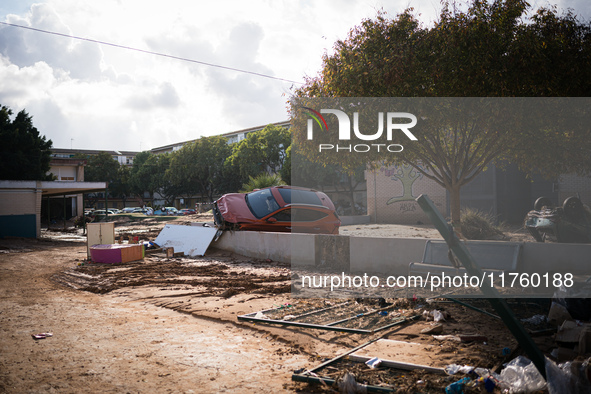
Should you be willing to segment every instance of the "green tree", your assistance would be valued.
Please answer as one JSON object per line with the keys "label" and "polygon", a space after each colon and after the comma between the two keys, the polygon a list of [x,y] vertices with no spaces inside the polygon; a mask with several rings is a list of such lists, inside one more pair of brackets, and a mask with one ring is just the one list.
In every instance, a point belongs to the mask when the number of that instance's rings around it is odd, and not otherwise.
{"label": "green tree", "polygon": [[116,183],[118,179],[118,173],[120,165],[108,152],[100,152],[99,154],[88,156],[87,163],[85,170],[85,180],[91,182],[108,182],[109,189],[112,183]]}
{"label": "green tree", "polygon": [[[87,164],[85,168],[84,177],[85,181],[92,182],[106,182],[109,195],[117,195],[121,186],[120,172],[120,164],[108,152],[101,152],[96,155],[84,155],[78,158],[87,158]],[[86,201],[93,205],[98,201],[99,197],[100,196],[95,193],[85,195]]]}
{"label": "green tree", "polygon": [[268,125],[264,129],[255,132],[249,133],[245,139],[235,144],[232,154],[227,163],[238,169],[239,174],[243,182],[247,180],[249,176],[256,176],[261,173],[273,174],[279,172],[283,166],[286,155],[286,151],[291,143],[291,135],[289,130],[285,128],[272,125]]}
{"label": "green tree", "polygon": [[292,161],[291,159],[292,145],[291,145],[286,149],[285,154],[285,159],[282,167],[280,170],[279,174],[283,182],[287,185],[292,185]]}
{"label": "green tree", "polygon": [[19,112],[13,120],[11,120],[12,110],[5,106],[0,106],[0,159],[0,178],[7,180],[52,180],[52,175],[48,173],[50,166],[52,141],[41,135],[37,129],[33,126],[32,117],[23,110]]}
{"label": "green tree", "polygon": [[[295,98],[318,97],[528,97],[587,96],[591,93],[591,53],[589,24],[580,23],[571,12],[559,16],[556,9],[540,9],[528,23],[524,22],[528,4],[522,0],[473,0],[466,11],[457,11],[445,2],[438,21],[430,28],[422,26],[409,9],[390,21],[384,12],[352,29],[347,39],[336,43],[333,55],[324,55],[322,70],[318,76],[307,80],[305,85],[296,92]],[[460,189],[492,163],[507,159],[519,164],[526,171],[543,170],[549,177],[558,171],[591,171],[589,156],[591,139],[588,131],[578,131],[537,128],[534,133],[522,133],[503,128],[501,124],[490,119],[476,119],[456,107],[456,119],[445,118],[440,111],[439,119],[429,119],[427,127],[422,128],[419,142],[406,145],[404,151],[390,158],[393,163],[409,165],[450,192],[452,222],[458,225],[460,218]],[[329,164],[343,164],[349,171],[364,163],[353,159],[344,163],[336,156],[326,155]],[[317,147],[306,145],[304,136],[293,136],[296,141],[302,142],[303,152],[312,160],[317,159]],[[298,118],[298,109],[293,109],[292,117]]]}
{"label": "green tree", "polygon": [[154,198],[154,194],[158,191],[161,182],[158,170],[158,159],[155,155],[148,151],[144,151],[139,153],[135,156],[130,175],[130,182],[133,193],[144,202],[145,196],[147,192],[149,201],[153,206]]}
{"label": "green tree", "polygon": [[287,169],[282,172],[282,177],[289,175],[291,180],[291,184],[295,186],[301,186],[326,191],[327,187],[345,197],[348,205],[353,211],[346,214],[355,214],[356,201],[355,203],[354,193],[358,186],[364,179],[364,174],[365,166],[359,166],[355,168],[344,170],[340,161],[338,164],[330,164],[309,160],[306,156],[301,154],[299,149],[294,149],[295,143],[289,147],[287,154],[286,163],[283,167]]}
{"label": "green tree", "polygon": [[109,185],[109,189],[113,196],[121,198],[123,202],[124,207],[126,206],[126,202],[129,197],[133,196],[133,193],[130,181],[131,171],[130,167],[124,165],[120,165],[117,171],[116,181]]}
{"label": "green tree", "polygon": [[158,188],[158,191],[165,200],[167,206],[172,206],[177,196],[182,195],[184,190],[170,177],[171,167],[171,162],[175,152],[171,153],[166,153],[157,155],[156,173],[157,175],[155,181]]}
{"label": "green tree", "polygon": [[232,151],[225,138],[220,136],[203,137],[191,143],[186,144],[172,155],[170,163],[170,168],[167,173],[167,178],[184,194],[188,196],[199,194],[209,202],[214,200],[214,196],[226,192],[230,184],[237,188],[236,183],[236,176],[229,173],[225,163]]}

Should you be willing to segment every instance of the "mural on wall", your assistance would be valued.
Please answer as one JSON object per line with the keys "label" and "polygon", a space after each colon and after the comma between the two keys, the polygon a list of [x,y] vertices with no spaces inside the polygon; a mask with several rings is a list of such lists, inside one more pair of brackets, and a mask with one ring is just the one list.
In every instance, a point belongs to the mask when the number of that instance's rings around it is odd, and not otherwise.
{"label": "mural on wall", "polygon": [[400,210],[405,211],[412,211],[416,210],[415,198],[419,196],[413,196],[413,185],[415,181],[422,178],[424,175],[417,171],[411,165],[404,165],[383,169],[385,175],[393,180],[401,182],[402,186],[402,195],[400,196],[390,198],[386,204],[388,205],[399,202],[411,201],[412,203],[401,204]]}

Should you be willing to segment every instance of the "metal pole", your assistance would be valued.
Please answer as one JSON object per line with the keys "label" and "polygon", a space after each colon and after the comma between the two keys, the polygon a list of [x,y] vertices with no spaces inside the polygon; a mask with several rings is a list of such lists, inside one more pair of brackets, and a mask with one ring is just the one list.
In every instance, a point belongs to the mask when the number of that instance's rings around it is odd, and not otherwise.
{"label": "metal pole", "polygon": [[51,222],[50,207],[50,198],[48,195],[47,200],[47,210],[48,226],[48,230],[49,232]]}
{"label": "metal pole", "polygon": [[[480,289],[501,318],[506,326],[518,341],[519,345],[523,348],[542,376],[546,379],[545,362],[545,357],[521,323],[512,312],[505,300],[501,298],[496,289],[492,285],[491,287],[483,286]],[[474,262],[472,257],[464,244],[460,242],[450,225],[444,219],[431,200],[426,195],[420,195],[416,200],[440,233],[456,257],[464,266],[469,275],[482,277],[482,271]]]}
{"label": "metal pole", "polygon": [[83,235],[85,235],[87,230],[85,210],[85,202],[84,193],[82,193],[82,210],[83,216],[82,214],[83,224]]}
{"label": "metal pole", "polygon": [[105,220],[107,223],[108,219],[108,185],[105,189]]}
{"label": "metal pole", "polygon": [[66,195],[63,195],[63,229],[66,230]]}

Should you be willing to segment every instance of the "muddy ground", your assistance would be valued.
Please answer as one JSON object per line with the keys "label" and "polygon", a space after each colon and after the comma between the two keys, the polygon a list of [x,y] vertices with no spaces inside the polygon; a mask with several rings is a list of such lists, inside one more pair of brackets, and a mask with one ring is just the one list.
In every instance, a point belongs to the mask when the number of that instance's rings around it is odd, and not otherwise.
{"label": "muddy ground", "polygon": [[[432,326],[431,322],[421,319],[372,334],[357,334],[261,324],[238,320],[237,316],[273,308],[284,308],[295,311],[312,301],[292,298],[290,294],[290,271],[288,265],[268,260],[259,261],[212,249],[202,258],[168,258],[162,253],[149,254],[143,261],[116,265],[86,264],[86,247],[78,233],[45,232],[41,240],[0,239],[0,392],[18,393],[55,392],[195,392],[332,392],[332,388],[291,381],[293,372],[312,368],[359,345],[380,337],[417,343],[423,347],[416,356],[420,364],[441,366],[453,363],[492,368],[504,361],[503,350],[517,345],[500,320],[449,301],[438,300],[428,304],[421,300],[389,299],[388,316],[411,316],[435,309],[446,312],[442,334],[474,334],[486,337],[472,342],[439,341],[421,331]],[[363,365],[343,362],[326,371],[337,380],[349,369],[371,384],[386,383],[400,392],[443,392],[445,387],[460,377],[428,373],[422,370],[408,371],[371,370]],[[140,223],[122,222],[115,227],[118,236],[140,235],[140,239],[154,240],[164,222],[149,221]],[[525,317],[547,312],[546,306],[524,301],[512,305]],[[545,351],[551,350],[552,342],[550,336],[535,337]],[[202,221],[207,217],[177,218],[175,222]],[[403,230],[388,228],[389,233],[416,232],[415,227]],[[32,334],[53,333],[52,337],[33,339]],[[364,301],[370,309],[380,308],[376,301]],[[347,226],[344,230],[353,232],[364,226]],[[337,301],[315,300],[320,303]],[[478,306],[487,309],[486,302]],[[380,379],[380,374],[392,374]]]}

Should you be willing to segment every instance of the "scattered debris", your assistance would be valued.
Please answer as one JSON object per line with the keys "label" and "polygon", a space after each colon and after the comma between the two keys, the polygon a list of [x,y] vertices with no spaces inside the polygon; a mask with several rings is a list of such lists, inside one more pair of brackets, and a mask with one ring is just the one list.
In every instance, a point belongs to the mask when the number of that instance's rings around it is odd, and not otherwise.
{"label": "scattered debris", "polygon": [[546,359],[547,385],[549,394],[572,393],[588,394],[591,393],[591,377],[590,358],[583,361],[570,361],[556,365],[555,363],[550,360]]}
{"label": "scattered debris", "polygon": [[448,394],[463,394],[464,392],[464,387],[471,381],[471,377],[466,377],[449,385],[445,388],[445,393]]}
{"label": "scattered debris", "polygon": [[374,357],[364,363],[367,365],[371,368],[374,369],[380,366],[382,362],[382,360],[381,359],[377,357]]}
{"label": "scattered debris", "polygon": [[438,323],[434,323],[436,324],[433,324],[428,327],[421,330],[421,334],[427,334],[431,335],[436,334],[441,334],[443,331],[443,324]]}
{"label": "scattered debris", "polygon": [[[424,316],[426,320],[432,320],[436,322],[438,322],[446,320],[446,317],[444,313],[438,310],[426,311],[426,309],[423,313],[423,317]],[[447,318],[450,318],[449,314],[447,314]]]}
{"label": "scattered debris", "polygon": [[[289,312],[284,306],[238,316],[238,320],[299,327],[342,332],[364,334],[371,334],[420,318],[413,310],[395,311],[395,306],[376,309],[375,300],[360,302],[355,301],[339,302],[333,302],[325,300],[308,300],[299,301],[290,306]],[[381,312],[392,312],[385,314]]]}
{"label": "scattered debris", "polygon": [[33,339],[38,340],[48,338],[53,336],[53,333],[52,333],[46,332],[48,333],[31,334]]}
{"label": "scattered debris", "polygon": [[216,228],[196,226],[172,225],[166,224],[154,242],[164,248],[173,248],[177,252],[183,252],[185,255],[193,257],[198,256],[204,256],[206,251],[216,235],[218,230]]}
{"label": "scattered debris", "polygon": [[430,365],[421,364],[422,355],[425,350],[434,351],[433,345],[426,345],[417,343],[387,339],[382,338],[350,354],[348,357],[352,360],[366,363],[375,358],[379,358],[381,366],[405,370],[416,370],[418,369],[435,373],[444,373],[444,362],[437,360],[432,360]]}
{"label": "scattered debris", "polygon": [[546,386],[546,382],[532,361],[522,356],[518,356],[506,365],[506,367],[500,372],[500,378],[503,383],[509,387],[510,392],[519,393],[532,393],[544,389]]}
{"label": "scattered debris", "polygon": [[98,263],[107,263],[111,264],[116,263],[124,263],[141,260],[144,258],[144,249],[143,245],[135,244],[98,244],[90,246],[90,255],[93,262]]}
{"label": "scattered debris", "polygon": [[448,340],[467,343],[472,342],[488,342],[488,338],[485,336],[472,334],[464,335],[433,335],[433,338],[441,341]]}

